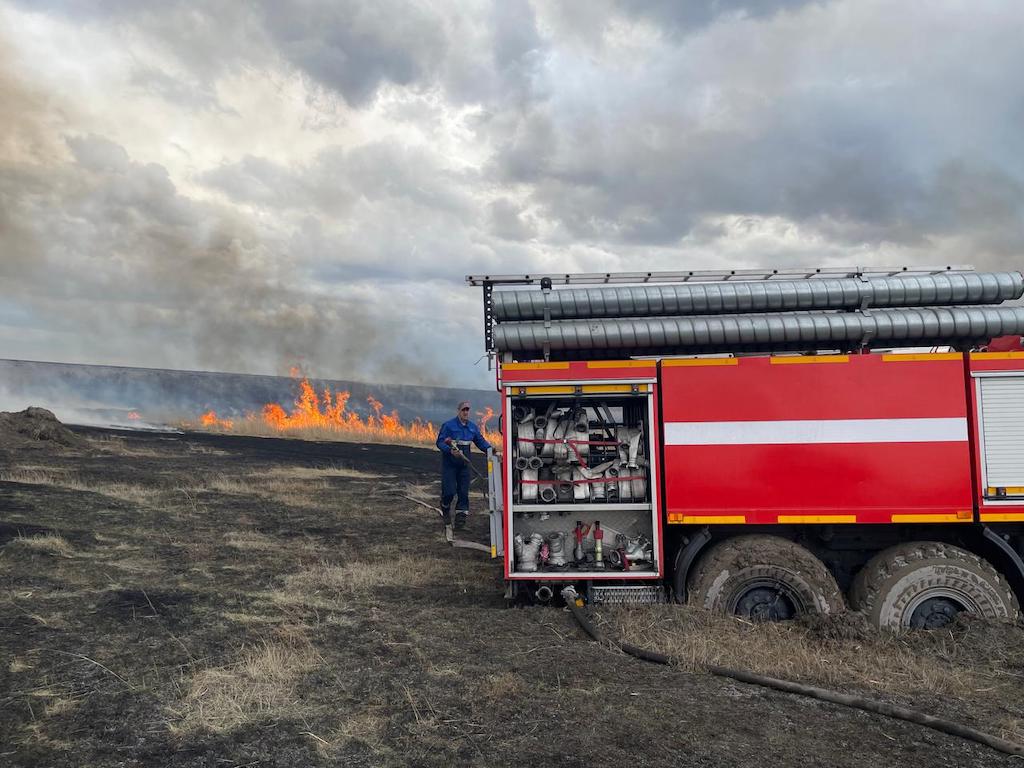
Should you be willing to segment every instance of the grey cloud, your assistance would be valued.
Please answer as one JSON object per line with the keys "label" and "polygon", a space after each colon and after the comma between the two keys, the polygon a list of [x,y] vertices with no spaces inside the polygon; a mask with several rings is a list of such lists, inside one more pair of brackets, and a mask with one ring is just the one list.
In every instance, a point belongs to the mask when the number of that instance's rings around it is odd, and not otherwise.
{"label": "grey cloud", "polygon": [[[576,76],[591,85],[588,101],[561,92],[513,120],[489,122],[499,147],[492,170],[503,183],[525,185],[532,191],[531,201],[566,242],[577,239],[620,246],[679,243],[708,217],[739,214],[790,219],[850,247],[891,243],[927,250],[936,238],[966,233],[980,255],[1012,251],[1024,212],[1021,136],[1001,129],[1024,95],[1014,73],[1024,67],[1024,53],[1010,38],[1008,20],[969,18],[955,7],[937,7],[923,19],[903,11],[893,14],[892,25],[914,24],[916,35],[938,38],[955,27],[960,36],[954,53],[938,49],[910,59],[903,53],[901,36],[881,21],[882,8],[855,4],[833,14],[823,6],[774,26],[740,17],[680,41],[658,43],[647,58],[622,66],[607,58],[577,62]],[[677,5],[648,4],[633,10],[657,16]],[[989,62],[983,69],[963,67],[973,53]],[[738,8],[733,4],[716,4],[716,13]],[[979,111],[979,94],[984,94],[986,108]]]}
{"label": "grey cloud", "polygon": [[130,78],[132,84],[141,90],[191,110],[210,109],[230,114],[232,112],[221,105],[210,82],[193,77],[186,79],[179,75],[172,75],[155,67],[140,65],[135,69]]}
{"label": "grey cloud", "polygon": [[522,208],[508,199],[499,199],[490,204],[491,231],[499,237],[511,240],[527,240],[537,236],[537,228],[530,220],[525,217]]}
{"label": "grey cloud", "polygon": [[247,66],[271,70],[282,60],[355,107],[366,105],[384,83],[426,91],[441,87],[454,102],[493,102],[497,99],[529,100],[535,85],[533,80],[546,43],[537,31],[533,8],[527,0],[506,0],[476,4],[428,2],[424,0],[288,0],[259,0],[255,3],[238,0],[201,4],[178,0],[153,5],[124,1],[93,3],[68,0],[12,0],[27,9],[61,14],[81,23],[116,25],[126,42],[140,39],[177,65],[173,72],[140,63],[131,79],[137,87],[191,109],[221,109],[212,85],[223,74]]}
{"label": "grey cloud", "polygon": [[468,191],[477,180],[470,172],[455,172],[443,166],[434,155],[420,147],[404,145],[394,141],[379,141],[353,148],[333,147],[323,150],[305,166],[287,167],[263,158],[247,157],[236,163],[226,164],[206,172],[199,177],[202,182],[225,193],[233,200],[260,206],[276,211],[294,211],[306,216],[324,214],[339,222],[352,215],[353,208],[362,200],[364,205],[386,204],[402,208],[427,210],[432,216],[442,215],[460,218],[465,225],[476,216],[476,205]]}
{"label": "grey cloud", "polygon": [[323,86],[342,95],[348,103],[358,107],[372,98],[383,83],[431,85],[451,46],[461,41],[451,38],[450,22],[434,3],[403,0],[379,0],[369,3],[352,0],[261,0],[255,4],[239,0],[201,4],[180,0],[151,5],[125,1],[96,3],[65,1],[37,2],[18,0],[26,9],[59,13],[84,23],[119,24],[127,38],[141,35],[147,44],[171,58],[189,77],[183,81],[179,73],[164,73],[142,65],[133,77],[137,84],[176,102],[204,109],[216,105],[210,83],[225,72],[245,65],[271,69],[282,58]]}
{"label": "grey cloud", "polygon": [[782,11],[798,9],[812,3],[820,4],[825,0],[689,0],[683,3],[672,0],[616,0],[615,6],[626,14],[647,18],[674,32],[692,31],[711,23],[721,17],[734,16],[756,18],[768,18]]}
{"label": "grey cloud", "polygon": [[557,0],[543,6],[544,15],[562,39],[582,43],[589,48],[599,50],[603,48],[607,37],[619,23],[644,23],[660,34],[670,38],[678,38],[695,33],[716,22],[726,23],[740,19],[768,20],[780,13],[799,10],[808,5],[824,5],[830,0]]}
{"label": "grey cloud", "polygon": [[265,22],[268,33],[277,44],[285,57],[323,84],[342,93],[350,103],[358,105],[370,98],[384,80],[404,86],[428,78],[438,68],[449,44],[442,19],[431,4],[390,0],[365,3],[348,0],[341,2],[324,2],[313,0],[299,0],[287,5],[272,1],[264,4]]}

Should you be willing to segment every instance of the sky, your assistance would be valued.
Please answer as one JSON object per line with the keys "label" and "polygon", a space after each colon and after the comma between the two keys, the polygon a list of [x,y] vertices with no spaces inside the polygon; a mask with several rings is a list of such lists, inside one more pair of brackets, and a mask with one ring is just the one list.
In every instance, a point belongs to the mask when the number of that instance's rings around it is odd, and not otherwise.
{"label": "sky", "polygon": [[464,285],[466,274],[637,270],[970,264],[983,268],[1021,268],[1024,259],[1024,3],[991,1],[795,0],[524,0],[405,2],[394,0],[161,0],[0,0],[0,358],[279,374],[296,365],[317,376],[356,380],[488,387],[479,290]]}

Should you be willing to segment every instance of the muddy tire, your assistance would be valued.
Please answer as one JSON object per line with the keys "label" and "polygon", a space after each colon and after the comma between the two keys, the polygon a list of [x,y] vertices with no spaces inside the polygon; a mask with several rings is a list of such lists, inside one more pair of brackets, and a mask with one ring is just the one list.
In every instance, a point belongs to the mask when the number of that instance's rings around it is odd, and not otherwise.
{"label": "muddy tire", "polygon": [[874,556],[855,577],[850,592],[851,607],[864,613],[873,625],[892,629],[909,627],[932,629],[947,625],[958,612],[965,611],[987,618],[1015,618],[1019,612],[1018,602],[1005,578],[979,556],[954,546],[938,542],[912,542],[892,547]]}
{"label": "muddy tire", "polygon": [[845,611],[845,602],[834,578],[820,560],[804,547],[777,536],[751,535],[729,539],[714,546],[697,562],[687,583],[690,602],[714,611],[759,620],[783,620],[806,614],[830,614]]}

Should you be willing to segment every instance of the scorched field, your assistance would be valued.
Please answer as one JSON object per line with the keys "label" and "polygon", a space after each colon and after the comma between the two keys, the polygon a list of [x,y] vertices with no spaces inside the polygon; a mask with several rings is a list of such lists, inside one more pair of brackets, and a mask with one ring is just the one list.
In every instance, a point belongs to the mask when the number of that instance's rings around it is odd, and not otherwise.
{"label": "scorched field", "polygon": [[[873,696],[957,720],[1009,738],[1024,739],[1024,629],[963,619],[947,630],[898,636],[873,634],[851,615],[820,624],[752,625],[675,606],[593,611],[606,634],[670,652],[681,660],[677,668],[654,667],[587,640],[561,608],[506,609],[498,561],[444,544],[436,516],[407,497],[433,503],[438,493],[436,453],[428,449],[202,434],[164,434],[78,430],[68,446],[7,442],[0,446],[0,766],[453,766],[620,766],[1010,766],[1012,758],[914,725],[711,677],[702,670],[713,662]],[[488,521],[478,514],[465,537],[485,541]],[[485,506],[476,482],[475,509]]]}

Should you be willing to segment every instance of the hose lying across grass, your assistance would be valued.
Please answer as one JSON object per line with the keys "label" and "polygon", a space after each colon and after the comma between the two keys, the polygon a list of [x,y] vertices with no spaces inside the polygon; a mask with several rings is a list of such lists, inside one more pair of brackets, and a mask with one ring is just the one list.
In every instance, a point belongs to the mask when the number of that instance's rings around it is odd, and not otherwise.
{"label": "hose lying across grass", "polygon": [[[840,693],[816,687],[768,677],[746,671],[711,665],[707,670],[714,675],[789,693],[805,696],[874,713],[924,726],[954,736],[981,744],[1008,755],[1024,756],[1024,746],[951,721],[865,697]],[[576,601],[574,592],[562,591],[566,604],[581,627],[594,641],[603,645],[607,643]],[[667,655],[621,642],[618,646],[623,652],[643,660],[664,665],[674,665],[673,659]]]}

